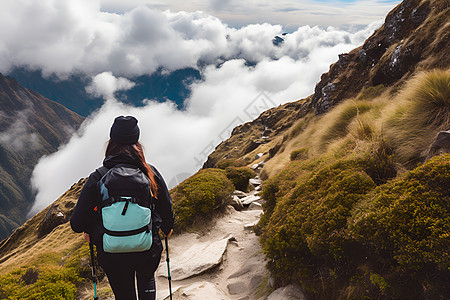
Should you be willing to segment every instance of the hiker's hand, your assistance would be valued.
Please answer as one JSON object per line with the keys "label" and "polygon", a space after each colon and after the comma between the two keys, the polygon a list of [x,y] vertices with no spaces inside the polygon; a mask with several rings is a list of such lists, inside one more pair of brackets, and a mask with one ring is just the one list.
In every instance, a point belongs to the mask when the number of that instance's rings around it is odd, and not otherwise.
{"label": "hiker's hand", "polygon": [[86,242],[90,243],[90,237],[88,233],[84,232],[83,233],[83,238],[84,238]]}

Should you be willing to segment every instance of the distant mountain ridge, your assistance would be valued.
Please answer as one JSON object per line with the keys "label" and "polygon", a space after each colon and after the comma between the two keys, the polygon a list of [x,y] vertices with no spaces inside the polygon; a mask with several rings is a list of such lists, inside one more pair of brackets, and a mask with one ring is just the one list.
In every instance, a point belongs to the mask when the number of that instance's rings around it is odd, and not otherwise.
{"label": "distant mountain ridge", "polygon": [[0,240],[7,237],[12,231],[26,221],[26,215],[34,198],[30,181],[32,170],[40,157],[56,151],[61,144],[68,141],[72,133],[78,129],[84,118],[77,114],[31,90],[24,88],[14,79],[0,75],[0,200]]}
{"label": "distant mountain ridge", "polygon": [[[93,96],[87,93],[85,89],[90,83],[91,79],[84,75],[71,75],[68,79],[60,80],[54,74],[48,78],[44,78],[40,71],[32,71],[25,68],[15,68],[9,75],[14,78],[22,85],[27,88],[31,89],[77,113],[85,117],[102,106],[104,99]],[[134,87],[126,91],[118,91],[115,95],[118,100],[138,107],[144,105],[143,99],[154,99],[161,102],[165,101],[169,99],[177,104],[178,108],[182,108],[184,101],[190,95],[189,84],[201,78],[200,72],[192,68],[186,68],[165,74],[161,69],[150,75],[144,75],[134,78],[127,78],[135,83]]]}

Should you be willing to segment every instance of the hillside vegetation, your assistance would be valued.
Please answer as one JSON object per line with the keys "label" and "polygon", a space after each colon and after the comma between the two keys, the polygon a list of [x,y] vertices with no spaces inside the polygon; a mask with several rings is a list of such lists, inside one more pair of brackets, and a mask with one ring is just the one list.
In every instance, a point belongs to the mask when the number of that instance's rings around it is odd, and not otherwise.
{"label": "hillside vegetation", "polygon": [[373,97],[364,96],[346,100],[326,114],[316,118],[301,120],[286,134],[279,154],[267,162],[266,167],[283,165],[280,172],[265,182],[263,196],[267,201],[264,209],[265,213],[258,226],[263,248],[269,260],[268,265],[279,284],[299,283],[313,299],[361,299],[365,298],[444,299],[450,291],[450,190],[450,154],[436,157],[423,164],[431,144],[439,131],[450,129],[450,71],[435,70],[418,74],[393,96],[388,89]]}

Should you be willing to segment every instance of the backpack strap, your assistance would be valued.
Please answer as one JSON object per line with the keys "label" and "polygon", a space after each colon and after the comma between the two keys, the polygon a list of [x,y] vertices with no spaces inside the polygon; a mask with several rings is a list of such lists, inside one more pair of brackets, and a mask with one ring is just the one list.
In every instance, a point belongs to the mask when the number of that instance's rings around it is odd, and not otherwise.
{"label": "backpack strap", "polygon": [[151,231],[150,224],[146,225],[141,228],[135,230],[121,231],[112,231],[105,228],[104,229],[105,231],[108,235],[120,237],[127,236],[135,235],[143,232],[147,232],[147,233]]}
{"label": "backpack strap", "polygon": [[143,207],[146,207],[152,209],[152,205],[151,201],[145,200],[139,199],[141,198],[131,197],[124,197],[120,196],[116,197],[110,197],[109,199],[103,200],[101,206],[103,207],[101,208],[109,206],[117,202],[123,202],[134,203],[138,204]]}
{"label": "backpack strap", "polygon": [[106,174],[109,169],[104,166],[102,166],[98,168],[97,167],[96,172],[100,175],[100,179]]}

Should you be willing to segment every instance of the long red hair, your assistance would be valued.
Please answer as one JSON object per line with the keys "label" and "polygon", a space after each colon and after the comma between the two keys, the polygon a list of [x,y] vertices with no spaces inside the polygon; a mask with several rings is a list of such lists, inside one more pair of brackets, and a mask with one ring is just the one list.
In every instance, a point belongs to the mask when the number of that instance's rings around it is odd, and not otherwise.
{"label": "long red hair", "polygon": [[158,186],[155,180],[155,175],[153,171],[146,161],[143,150],[142,145],[138,142],[134,144],[128,145],[130,144],[120,144],[111,140],[109,140],[105,155],[107,156],[121,154],[125,154],[137,158],[139,162],[139,167],[141,171],[145,173],[149,179],[150,185],[150,189],[153,197],[157,199],[158,190]]}

